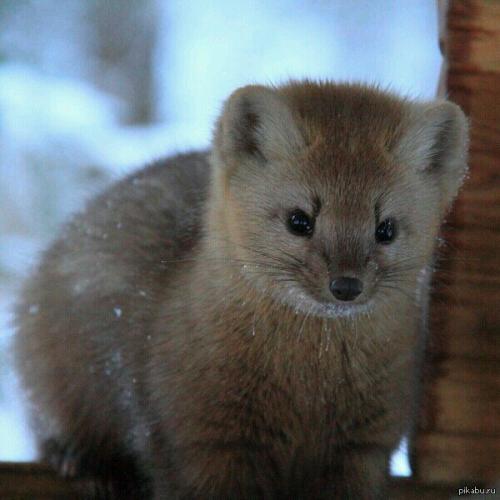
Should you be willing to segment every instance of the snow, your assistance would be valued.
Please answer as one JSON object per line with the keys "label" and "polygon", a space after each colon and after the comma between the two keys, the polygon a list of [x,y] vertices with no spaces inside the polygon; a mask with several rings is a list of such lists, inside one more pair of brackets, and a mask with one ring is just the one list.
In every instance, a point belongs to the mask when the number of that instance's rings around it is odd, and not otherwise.
{"label": "snow", "polygon": [[408,440],[405,436],[402,440],[397,450],[393,454],[391,458],[390,469],[390,473],[395,476],[409,477],[412,473],[408,457],[409,450],[408,449]]}
{"label": "snow", "polygon": [[37,304],[31,304],[28,309],[28,313],[31,315],[35,315],[38,314],[39,310],[39,305]]}
{"label": "snow", "polygon": [[13,332],[11,325],[12,296],[5,291],[0,289],[0,460],[11,461],[26,461],[34,459],[36,454],[33,437],[28,425],[28,420],[26,412],[26,402],[20,389],[18,380],[13,371],[10,356],[10,349]]}

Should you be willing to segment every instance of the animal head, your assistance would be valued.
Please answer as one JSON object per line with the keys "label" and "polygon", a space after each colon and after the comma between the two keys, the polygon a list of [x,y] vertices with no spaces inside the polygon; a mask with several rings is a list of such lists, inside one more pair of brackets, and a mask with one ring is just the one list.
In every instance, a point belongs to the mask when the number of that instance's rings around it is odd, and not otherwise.
{"label": "animal head", "polygon": [[466,173],[467,125],[464,115],[457,105],[443,100],[421,103],[401,98],[374,88],[358,85],[337,85],[329,83],[294,82],[281,87],[248,86],[235,91],[227,101],[216,128],[213,153],[213,196],[216,202],[217,232],[230,244],[233,260],[240,264],[243,276],[257,290],[269,293],[296,309],[327,316],[353,312],[371,307],[379,300],[414,295],[418,273],[431,259],[440,224],[457,193]]}

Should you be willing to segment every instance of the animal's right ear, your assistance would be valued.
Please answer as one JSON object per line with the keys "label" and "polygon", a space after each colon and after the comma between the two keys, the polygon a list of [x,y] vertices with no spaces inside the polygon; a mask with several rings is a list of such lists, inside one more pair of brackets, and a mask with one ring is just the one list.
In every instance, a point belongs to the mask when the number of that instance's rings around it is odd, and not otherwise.
{"label": "animal's right ear", "polygon": [[217,124],[214,141],[214,148],[217,155],[227,168],[231,168],[245,161],[252,160],[263,163],[273,159],[286,157],[303,147],[304,141],[296,124],[289,108],[280,95],[270,88],[261,86],[246,86],[235,91],[226,102],[223,112]]}

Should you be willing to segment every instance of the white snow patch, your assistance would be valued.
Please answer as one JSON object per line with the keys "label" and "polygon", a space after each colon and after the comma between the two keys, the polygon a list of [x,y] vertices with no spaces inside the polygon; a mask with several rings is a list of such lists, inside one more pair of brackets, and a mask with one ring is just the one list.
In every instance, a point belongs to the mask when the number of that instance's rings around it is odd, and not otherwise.
{"label": "white snow patch", "polygon": [[36,453],[34,437],[28,425],[27,408],[27,402],[22,392],[9,355],[13,332],[11,325],[11,318],[12,298],[7,298],[4,293],[0,293],[0,355],[6,362],[0,364],[0,461],[30,461],[35,459]]}
{"label": "white snow patch", "polygon": [[401,441],[399,447],[393,454],[391,458],[390,467],[390,471],[391,475],[395,476],[406,477],[410,477],[412,473],[409,461],[408,450],[408,438],[404,437]]}
{"label": "white snow patch", "polygon": [[38,314],[39,310],[39,305],[37,304],[31,304],[28,310],[29,314],[34,315]]}

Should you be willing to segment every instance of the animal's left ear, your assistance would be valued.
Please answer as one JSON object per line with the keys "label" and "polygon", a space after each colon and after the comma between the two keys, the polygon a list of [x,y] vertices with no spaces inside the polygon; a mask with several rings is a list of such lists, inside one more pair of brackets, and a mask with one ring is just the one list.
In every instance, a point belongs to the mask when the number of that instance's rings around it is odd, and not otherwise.
{"label": "animal's left ear", "polygon": [[414,104],[410,117],[409,125],[396,149],[396,153],[402,161],[419,170],[429,177],[433,185],[439,186],[441,195],[441,205],[444,210],[448,208],[457,194],[467,172],[468,128],[467,120],[463,112],[457,105],[445,100],[440,100],[427,104]]}

